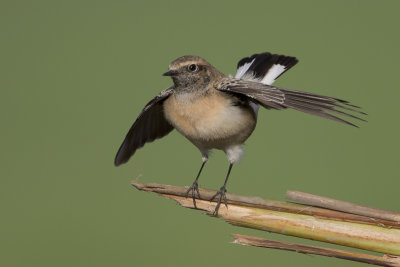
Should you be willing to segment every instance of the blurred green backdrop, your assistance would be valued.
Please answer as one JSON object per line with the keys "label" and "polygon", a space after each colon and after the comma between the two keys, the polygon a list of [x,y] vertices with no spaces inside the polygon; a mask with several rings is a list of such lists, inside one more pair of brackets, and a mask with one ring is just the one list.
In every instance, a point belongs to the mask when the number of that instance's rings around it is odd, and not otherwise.
{"label": "blurred green backdrop", "polygon": [[[400,210],[398,162],[400,128],[398,116],[399,82],[399,1],[157,1],[0,1],[0,83],[1,93],[0,266],[215,266],[289,266],[295,261],[297,266],[355,266],[359,264],[339,260],[229,244],[231,233],[241,233],[299,242],[305,241],[235,227],[192,210],[184,210],[171,201],[134,190],[129,182],[142,173],[141,181],[181,185],[190,185],[201,163],[200,152],[176,132],[139,150],[128,164],[118,168],[113,167],[113,158],[129,127],[147,101],[172,83],[169,79],[161,76],[173,59],[186,54],[195,54],[203,57],[227,74],[234,74],[237,60],[257,52],[269,51],[299,57],[300,63],[277,81],[278,86],[344,98],[362,106],[369,115],[367,123],[361,123],[359,129],[292,111],[281,112],[261,110],[257,129],[247,143],[244,160],[232,170],[228,191],[283,200],[286,189],[301,190],[391,210]],[[199,181],[201,186],[217,189],[223,182],[228,163],[222,152],[215,152]]]}

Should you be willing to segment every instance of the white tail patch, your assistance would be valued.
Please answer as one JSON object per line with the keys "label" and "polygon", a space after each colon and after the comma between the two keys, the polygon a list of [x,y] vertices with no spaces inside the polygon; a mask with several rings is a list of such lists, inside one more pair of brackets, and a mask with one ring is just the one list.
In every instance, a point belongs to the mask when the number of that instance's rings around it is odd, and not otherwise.
{"label": "white tail patch", "polygon": [[260,82],[267,85],[272,85],[275,81],[282,73],[286,71],[286,66],[279,64],[275,64],[270,68],[262,79],[258,78],[255,77],[254,73],[248,71],[252,64],[254,63],[255,59],[252,59],[254,60],[250,62],[245,64],[239,68],[237,70],[236,76],[234,77],[239,79],[241,78],[245,80]]}
{"label": "white tail patch", "polygon": [[239,79],[243,77],[243,76],[248,70],[255,60],[254,58],[251,62],[245,64],[238,68],[236,73],[235,78]]}
{"label": "white tail patch", "polygon": [[287,68],[283,65],[278,64],[274,64],[268,71],[261,81],[261,83],[268,85],[272,85],[272,84],[286,69]]}

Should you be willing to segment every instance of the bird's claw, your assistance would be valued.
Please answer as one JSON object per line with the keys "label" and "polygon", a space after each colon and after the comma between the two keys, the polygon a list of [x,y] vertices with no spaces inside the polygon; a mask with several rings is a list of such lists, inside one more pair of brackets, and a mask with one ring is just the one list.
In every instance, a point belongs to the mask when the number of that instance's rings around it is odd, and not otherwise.
{"label": "bird's claw", "polygon": [[222,200],[223,200],[226,207],[227,208],[228,208],[226,196],[226,191],[227,193],[225,186],[221,187],[219,191],[211,197],[210,201],[214,200],[218,195],[219,197],[217,203],[217,204],[213,213],[214,216],[216,216],[218,215],[218,211],[220,207]]}
{"label": "bird's claw", "polygon": [[200,195],[197,181],[195,181],[188,189],[186,192],[186,197],[189,197],[189,193],[191,192],[191,196],[193,200],[194,209],[195,207],[197,210],[196,199],[195,201],[196,197],[196,192],[197,194],[198,199],[200,199]]}

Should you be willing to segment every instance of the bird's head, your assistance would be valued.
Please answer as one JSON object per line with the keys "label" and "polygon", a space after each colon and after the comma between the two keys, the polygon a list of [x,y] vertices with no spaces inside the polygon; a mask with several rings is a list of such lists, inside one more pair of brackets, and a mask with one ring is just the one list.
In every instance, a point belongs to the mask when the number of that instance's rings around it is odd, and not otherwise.
{"label": "bird's head", "polygon": [[173,80],[176,90],[188,91],[205,89],[213,80],[222,74],[216,69],[212,65],[202,58],[197,56],[182,56],[171,62],[169,66],[169,70],[162,75],[166,76],[170,76]]}

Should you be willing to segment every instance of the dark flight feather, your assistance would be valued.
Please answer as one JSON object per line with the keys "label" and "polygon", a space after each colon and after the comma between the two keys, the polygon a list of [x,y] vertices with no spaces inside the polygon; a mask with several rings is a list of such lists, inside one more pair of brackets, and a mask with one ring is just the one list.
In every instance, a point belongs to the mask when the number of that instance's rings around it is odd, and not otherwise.
{"label": "dark flight feather", "polygon": [[304,92],[280,88],[255,82],[239,80],[229,80],[221,84],[219,90],[226,92],[247,96],[250,100],[268,109],[283,109],[290,108],[307,113],[343,123],[356,127],[359,127],[354,124],[331,114],[330,113],[338,114],[344,116],[364,121],[366,120],[344,111],[349,111],[365,115],[365,113],[355,109],[357,107],[348,103],[347,101],[341,99],[330,97]]}
{"label": "dark flight feather", "polygon": [[174,88],[172,87],[166,89],[160,93],[147,104],[143,109],[131,127],[124,140],[116,155],[114,163],[117,166],[127,162],[132,155],[147,142],[151,142],[168,134],[173,130],[173,126],[165,119],[162,102],[171,95]]}

